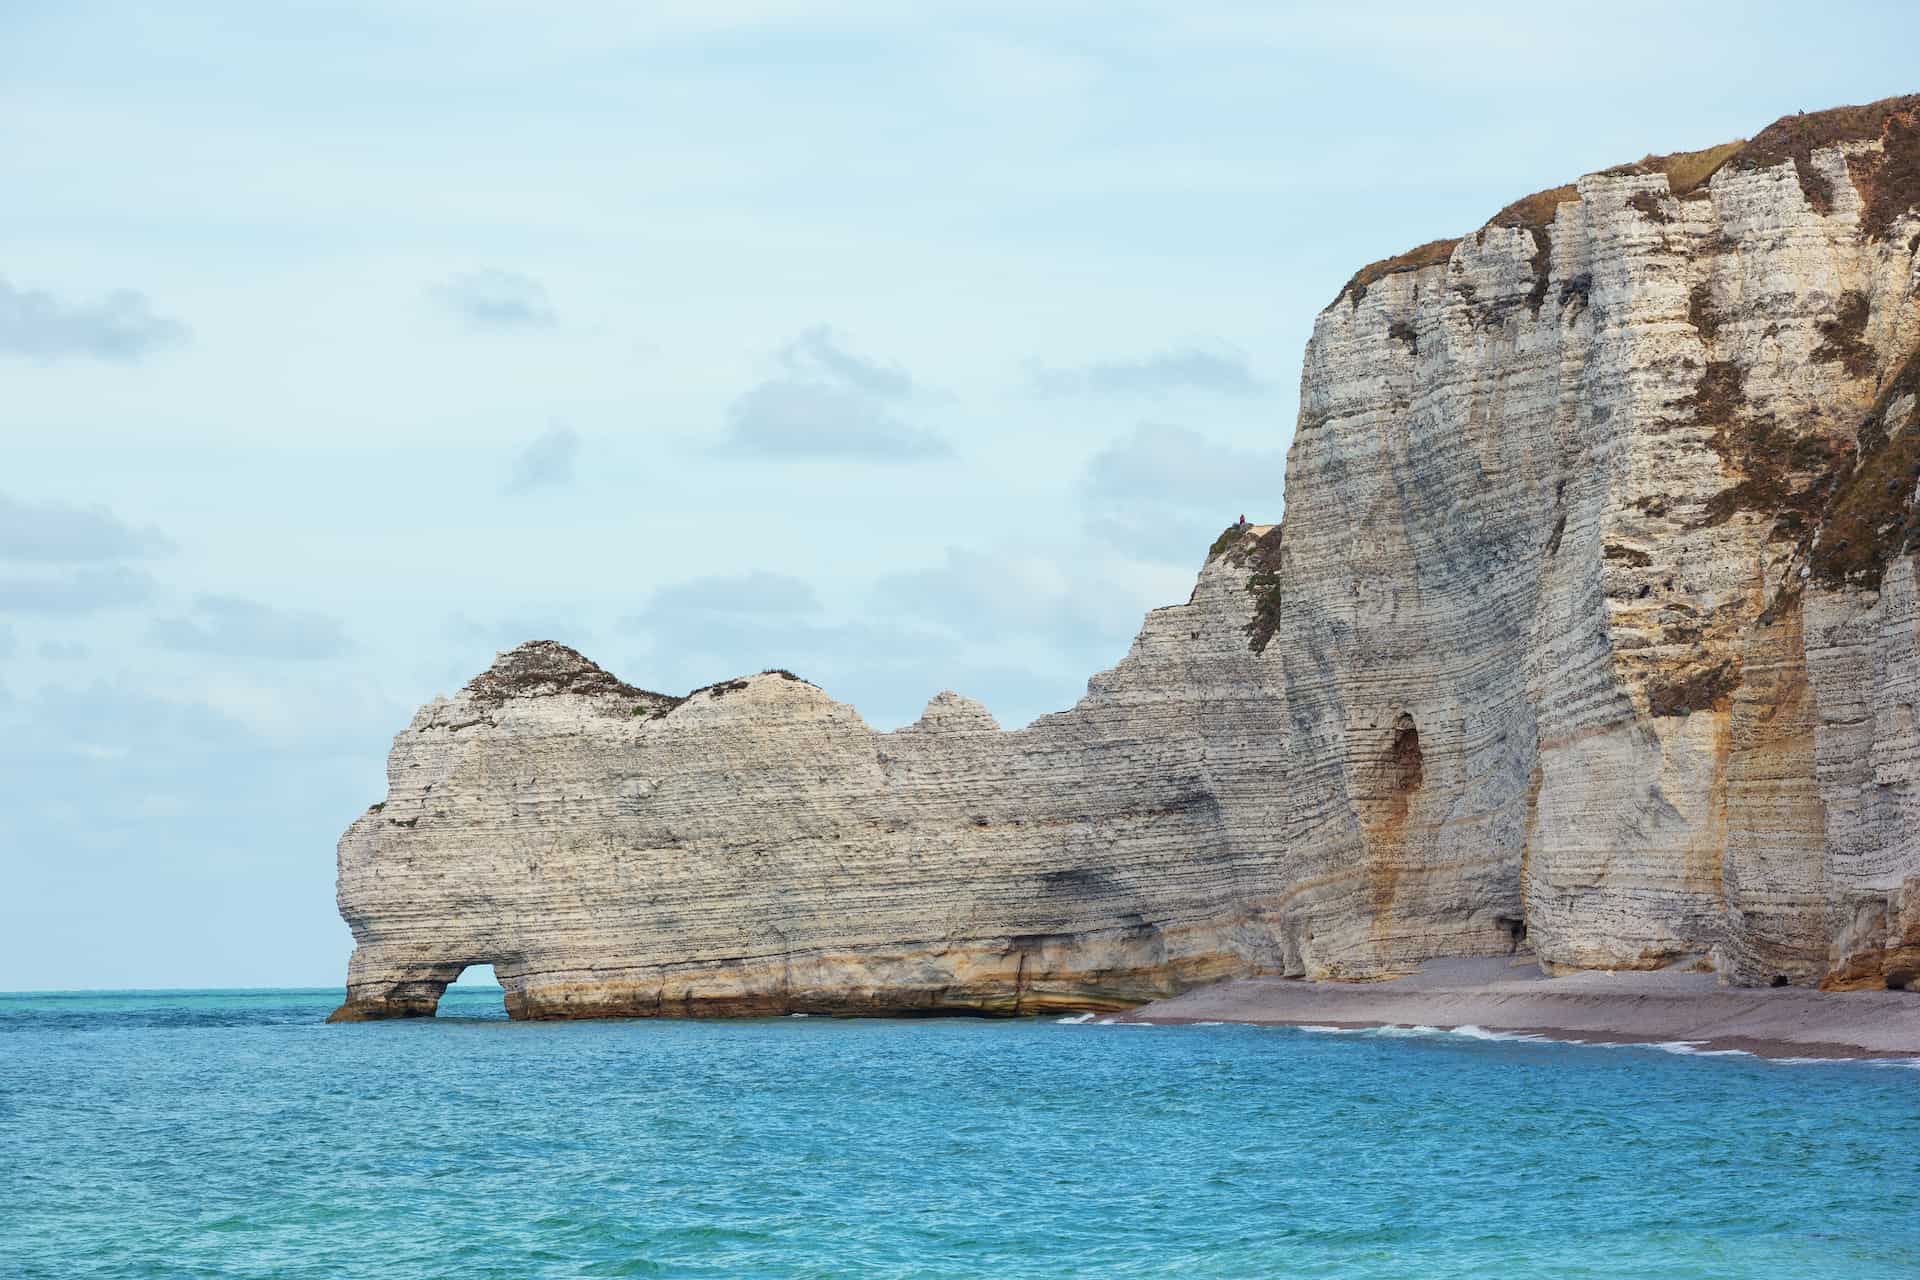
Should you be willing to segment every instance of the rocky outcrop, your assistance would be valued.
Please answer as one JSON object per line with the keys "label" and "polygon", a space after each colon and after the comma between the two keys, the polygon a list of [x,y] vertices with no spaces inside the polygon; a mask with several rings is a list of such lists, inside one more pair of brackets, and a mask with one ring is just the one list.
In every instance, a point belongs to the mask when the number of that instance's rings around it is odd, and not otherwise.
{"label": "rocky outcrop", "polygon": [[[1118,1008],[1232,973],[1298,965],[1267,915],[1288,910],[1288,895],[1334,892],[1295,884],[1285,855],[1287,783],[1272,746],[1288,736],[1285,697],[1244,637],[1246,560],[1262,529],[1211,561],[1187,605],[1155,611],[1124,662],[1095,680],[1078,708],[1006,733],[977,702],[943,692],[914,725],[880,734],[813,684],[779,671],[726,682],[675,701],[622,686],[569,648],[542,642],[516,648],[458,696],[429,703],[394,743],[387,800],[357,820],[340,842],[339,901],[357,939],[344,1018],[425,1014],[464,965],[492,962],[516,1016],[906,1012],[1028,1013],[1060,1008]],[[1463,937],[1473,925],[1436,919],[1434,926]]]}
{"label": "rocky outcrop", "polygon": [[976,702],[942,693],[914,726],[879,734],[811,683],[774,671],[670,698],[630,688],[561,645],[522,645],[453,698],[436,700],[395,740],[386,799],[340,841],[339,903],[357,938],[343,1018],[425,1014],[464,965],[493,962],[515,1016],[809,1012],[1022,1012],[1123,1006],[1229,974],[1378,977],[1435,957],[1534,949],[1549,970],[1656,967],[1704,954],[1734,983],[1903,987],[1920,969],[1920,587],[1915,577],[1920,471],[1920,97],[1780,121],[1746,144],[1642,160],[1515,203],[1477,232],[1362,269],[1315,323],[1286,481],[1286,525],[1223,534],[1187,604],[1153,612],[1128,656],[1073,709],[1006,732]]}

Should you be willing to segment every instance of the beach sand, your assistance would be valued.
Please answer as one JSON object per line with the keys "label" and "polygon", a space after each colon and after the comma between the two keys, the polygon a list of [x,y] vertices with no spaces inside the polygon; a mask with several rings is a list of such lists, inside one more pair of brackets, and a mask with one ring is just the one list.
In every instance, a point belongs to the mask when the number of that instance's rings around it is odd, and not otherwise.
{"label": "beach sand", "polygon": [[1527,958],[1435,960],[1416,974],[1383,982],[1351,983],[1255,978],[1220,983],[1147,1005],[1113,1020],[1165,1024],[1225,1022],[1263,1025],[1476,1027],[1594,1043],[1692,1043],[1703,1051],[1740,1050],[1766,1057],[1920,1057],[1920,992],[1878,991],[1827,993],[1797,988],[1752,989],[1720,986],[1714,974],[1676,971],[1591,971],[1549,979]]}

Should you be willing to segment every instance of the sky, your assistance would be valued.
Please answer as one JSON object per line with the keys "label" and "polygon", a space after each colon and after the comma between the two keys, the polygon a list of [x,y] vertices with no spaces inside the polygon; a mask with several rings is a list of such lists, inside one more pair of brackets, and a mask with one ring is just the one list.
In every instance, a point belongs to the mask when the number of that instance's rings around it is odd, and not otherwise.
{"label": "sky", "polygon": [[1611,164],[1749,135],[1780,114],[1919,90],[1920,9],[1907,4],[1485,5],[672,0],[657,5],[478,0],[241,4],[8,0],[0,20],[0,718],[0,989],[340,984],[352,939],[333,907],[335,839],[384,789],[385,750],[420,702],[455,690],[505,648],[534,637],[568,642],[629,682],[670,693],[771,666],[796,670],[889,729],[948,687],[982,699],[1007,727],[1068,706],[1125,651],[1145,609],[1184,599],[1211,537],[1237,517],[1278,518],[1303,349],[1314,317],[1360,264],[1476,226],[1511,199]]}

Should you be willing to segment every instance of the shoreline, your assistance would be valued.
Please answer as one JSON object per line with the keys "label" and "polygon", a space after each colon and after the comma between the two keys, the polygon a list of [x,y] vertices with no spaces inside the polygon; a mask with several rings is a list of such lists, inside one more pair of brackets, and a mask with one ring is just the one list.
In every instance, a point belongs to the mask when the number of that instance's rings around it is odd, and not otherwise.
{"label": "shoreline", "polygon": [[1767,1059],[1920,1059],[1920,994],[1900,991],[1818,992],[1800,988],[1732,988],[1719,986],[1714,975],[1673,971],[1590,971],[1553,979],[1514,959],[1436,960],[1410,976],[1374,983],[1344,983],[1265,977],[1232,980],[1149,1004],[1103,1021],[1157,1025],[1212,1023],[1325,1028],[1342,1031],[1422,1027],[1448,1032],[1470,1027],[1509,1036],[1533,1036],[1566,1043],[1684,1045],[1697,1054],[1740,1052]]}

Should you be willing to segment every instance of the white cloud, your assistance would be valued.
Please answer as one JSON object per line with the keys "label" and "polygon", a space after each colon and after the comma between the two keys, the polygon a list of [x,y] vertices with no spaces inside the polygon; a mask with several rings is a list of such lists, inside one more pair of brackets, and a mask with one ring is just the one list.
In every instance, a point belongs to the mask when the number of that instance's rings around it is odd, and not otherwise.
{"label": "white cloud", "polygon": [[861,356],[840,345],[832,330],[824,325],[816,325],[804,331],[781,351],[781,361],[797,377],[820,377],[837,382],[852,390],[865,392],[883,398],[904,398],[915,390],[912,378],[904,369]]}
{"label": "white cloud", "polygon": [[787,460],[809,458],[898,462],[942,456],[952,452],[944,439],[899,417],[901,405],[929,398],[905,368],[851,351],[829,326],[812,325],[781,347],[776,357],[782,373],[757,384],[736,399],[729,410],[725,449]]}
{"label": "white cloud", "polygon": [[973,641],[1037,643],[1081,658],[1122,648],[1134,632],[1145,609],[1159,602],[1141,582],[1117,579],[1088,557],[1078,558],[1065,548],[1060,556],[1040,555],[1030,548],[1002,547],[985,551],[949,546],[940,564],[885,576],[874,587],[875,608],[899,617],[934,623]]}
{"label": "white cloud", "polygon": [[53,563],[119,559],[150,556],[173,550],[173,543],[151,524],[138,529],[124,522],[103,506],[81,507],[60,503],[29,503],[0,492],[0,560]]}
{"label": "white cloud", "polygon": [[903,461],[942,456],[951,452],[946,442],[931,432],[911,426],[878,405],[872,393],[826,381],[779,378],[761,383],[740,397],[729,410],[728,446],[741,452],[784,458],[825,458]]}
{"label": "white cloud", "polygon": [[593,633],[576,619],[555,615],[518,613],[504,618],[478,621],[464,613],[455,613],[446,623],[446,634],[465,648],[474,648],[476,658],[498,653],[532,640],[554,640],[584,652],[591,646]]}
{"label": "white cloud", "polygon": [[307,611],[281,609],[238,596],[207,594],[196,597],[190,615],[157,618],[149,628],[148,639],[153,646],[174,651],[225,657],[309,660],[333,658],[344,654],[350,647],[338,619]]}
{"label": "white cloud", "polygon": [[189,331],[181,321],[156,313],[144,293],[121,289],[93,302],[67,303],[42,290],[20,290],[0,277],[0,352],[45,361],[76,357],[125,362],[136,361],[153,351],[185,342]]}
{"label": "white cloud", "polygon": [[152,576],[144,571],[120,564],[52,573],[0,574],[0,613],[62,615],[82,615],[139,604],[150,598],[156,589]]}
{"label": "white cloud", "polygon": [[548,329],[557,325],[557,316],[545,287],[538,281],[524,274],[496,269],[487,269],[467,273],[433,287],[429,294],[457,315],[471,330],[493,332]]}
{"label": "white cloud", "polygon": [[1217,441],[1185,427],[1146,423],[1104,447],[1088,461],[1082,481],[1087,510],[1086,531],[1096,541],[1139,559],[1185,566],[1199,566],[1214,537],[1243,514],[1256,524],[1279,518],[1285,465],[1283,451],[1244,448]]}
{"label": "white cloud", "polygon": [[1192,429],[1170,424],[1142,423],[1095,454],[1086,466],[1085,487],[1092,498],[1106,500],[1147,500],[1222,510],[1224,524],[1234,517],[1227,508],[1246,502],[1249,491],[1278,494],[1284,474],[1285,457],[1279,450],[1247,449],[1213,440]]}
{"label": "white cloud", "polygon": [[818,613],[821,605],[812,586],[791,576],[760,570],[731,575],[714,575],[671,584],[656,590],[642,611],[628,620],[630,625],[657,625],[699,615],[785,617]]}
{"label": "white cloud", "polygon": [[1161,396],[1178,391],[1197,391],[1236,396],[1256,395],[1266,390],[1265,385],[1251,374],[1244,356],[1237,352],[1209,350],[1189,345],[1140,358],[1099,361],[1078,367],[1057,368],[1035,365],[1029,368],[1029,382],[1036,393],[1045,396],[1088,394],[1111,396]]}
{"label": "white cloud", "polygon": [[582,444],[577,432],[567,427],[555,427],[528,443],[517,456],[503,491],[506,495],[520,495],[544,488],[563,487],[573,482],[575,463]]}

